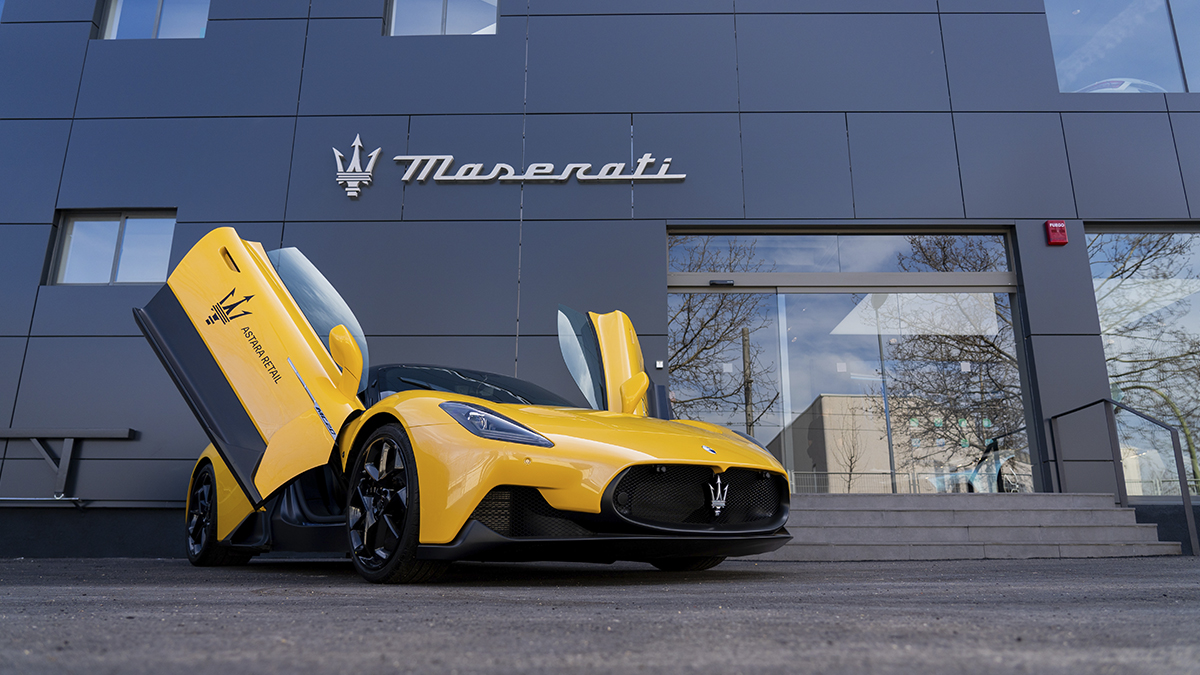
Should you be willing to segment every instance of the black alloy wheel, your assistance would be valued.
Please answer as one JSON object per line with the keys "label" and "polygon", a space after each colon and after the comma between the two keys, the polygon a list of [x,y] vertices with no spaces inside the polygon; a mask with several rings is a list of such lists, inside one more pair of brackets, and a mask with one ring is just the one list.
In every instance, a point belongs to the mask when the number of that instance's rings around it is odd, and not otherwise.
{"label": "black alloy wheel", "polygon": [[401,426],[395,423],[384,425],[369,436],[352,470],[346,505],[347,531],[353,563],[360,576],[373,583],[413,583],[433,581],[448,567],[443,562],[415,560],[419,531],[419,492],[415,460],[406,434]]}
{"label": "black alloy wheel", "polygon": [[252,556],[248,554],[234,551],[227,547],[221,545],[217,539],[217,500],[215,474],[211,464],[204,464],[195,474],[189,494],[187,515],[186,519],[187,553],[189,561],[195,566],[217,566],[246,564]]}
{"label": "black alloy wheel", "polygon": [[682,572],[701,571],[710,569],[722,563],[727,558],[723,556],[696,556],[694,557],[682,557],[664,558],[650,561],[652,565],[662,571],[669,572]]}

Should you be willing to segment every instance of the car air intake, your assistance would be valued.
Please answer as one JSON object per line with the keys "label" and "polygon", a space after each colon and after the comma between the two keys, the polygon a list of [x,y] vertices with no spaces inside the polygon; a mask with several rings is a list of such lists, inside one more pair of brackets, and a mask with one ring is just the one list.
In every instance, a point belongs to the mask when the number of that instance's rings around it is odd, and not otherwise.
{"label": "car air intake", "polygon": [[584,537],[593,536],[593,532],[566,518],[564,512],[552,508],[535,487],[499,486],[489,491],[470,517],[503,536],[517,538],[529,537],[548,538]]}
{"label": "car air intake", "polygon": [[[629,468],[620,476],[612,493],[615,510],[630,521],[652,525],[735,532],[762,528],[781,518],[785,508],[784,501],[788,496],[783,478],[774,473],[735,467],[717,475],[709,466],[677,465],[640,465]],[[718,476],[721,482],[719,495],[717,483]]]}

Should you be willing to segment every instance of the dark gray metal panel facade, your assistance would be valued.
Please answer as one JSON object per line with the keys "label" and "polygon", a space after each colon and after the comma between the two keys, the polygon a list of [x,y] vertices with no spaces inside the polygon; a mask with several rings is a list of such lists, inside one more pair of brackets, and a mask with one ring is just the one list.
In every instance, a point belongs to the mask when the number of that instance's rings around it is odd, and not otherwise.
{"label": "dark gray metal panel facade", "polygon": [[648,184],[633,185],[633,213],[636,218],[744,218],[744,204],[741,171],[740,133],[738,115],[716,113],[671,115],[639,114],[634,116],[633,158],[638,158],[649,152],[657,159],[674,158],[671,172],[689,174],[684,183],[660,185]]}
{"label": "dark gray metal panel facade", "polygon": [[1189,216],[1169,116],[1163,113],[1063,113],[1062,118],[1071,165],[1079,216],[1083,218],[1185,218]]}
{"label": "dark gray metal panel facade", "polygon": [[346,299],[368,336],[399,335],[514,335],[517,317],[518,227],[517,222],[381,222],[377,223],[288,223],[284,228],[283,246],[296,246],[304,252]]}
{"label": "dark gray metal panel facade", "polygon": [[177,208],[180,221],[282,221],[288,184],[288,169],[296,118],[234,118],[104,119],[75,120],[58,199],[58,209]]}
{"label": "dark gray metal panel facade", "polygon": [[[410,125],[407,155],[454,155],[457,164],[482,163],[489,168],[498,163],[506,163],[516,168],[522,165],[522,115],[449,115],[414,117]],[[482,185],[436,185],[432,179],[418,184],[415,179],[404,188],[404,219],[408,221],[477,219],[498,220],[519,219],[521,204],[521,185],[516,183],[494,183]],[[388,170],[401,177],[403,168],[392,163]],[[400,182],[393,178],[392,185]]]}
{"label": "dark gray metal panel facade", "polygon": [[[420,36],[396,39],[382,36],[382,19],[314,19],[309,21],[300,110],[301,115],[476,113],[522,113],[524,89],[525,19],[502,19],[496,36]],[[341,0],[331,0],[330,5],[340,4]]]}
{"label": "dark gray metal panel facade", "polygon": [[54,223],[54,204],[58,192],[63,161],[71,128],[70,120],[0,120],[0,157],[6,158],[0,168],[0,223]]}
{"label": "dark gray metal panel facade", "polygon": [[736,111],[738,106],[738,62],[734,38],[733,15],[534,17],[529,18],[529,57],[528,112],[629,112]]}
{"label": "dark gray metal panel facade", "polygon": [[0,225],[0,336],[24,336],[29,334],[34,305],[46,260],[52,229],[50,225]]}
{"label": "dark gray metal panel facade", "polygon": [[522,228],[521,271],[520,335],[557,336],[557,308],[561,304],[581,312],[607,312],[618,309],[627,313],[641,335],[666,335],[666,289],[667,253],[665,243],[665,223],[658,221],[573,223],[569,221],[525,222]]}
{"label": "dark gray metal panel facade", "polygon": [[79,89],[76,117],[150,117],[295,115],[307,22],[302,20],[270,21],[222,21],[209,23],[204,39],[140,40],[97,40],[89,43],[87,63]]}
{"label": "dark gray metal panel facade", "polygon": [[73,114],[76,97],[89,39],[96,31],[94,23],[31,23],[27,24],[7,23],[0,24],[0,89],[4,94],[0,99],[0,118],[70,118]]}
{"label": "dark gray metal panel facade", "polygon": [[854,183],[855,215],[860,218],[963,218],[964,212],[952,116],[947,113],[850,113],[848,117],[850,157]]}
{"label": "dark gray metal panel facade", "polygon": [[[84,442],[72,486],[99,504],[181,498],[190,462],[207,440],[130,320],[130,307],[147,298],[151,288],[41,286],[55,218],[65,210],[177,208],[172,264],[209,228],[231,223],[248,239],[301,247],[342,291],[369,333],[374,361],[444,362],[519,375],[581,401],[559,355],[552,314],[559,301],[581,310],[625,309],[639,327],[647,363],[666,359],[666,233],[677,227],[710,227],[722,232],[857,227],[903,231],[984,226],[1012,232],[1024,308],[1022,327],[1031,373],[1034,420],[1105,395],[1108,390],[1081,221],[1071,220],[1067,248],[1046,247],[1042,221],[1074,218],[1164,223],[1189,218],[1189,198],[1200,194],[1199,120],[1200,104],[1192,94],[1096,96],[1058,93],[1046,19],[1037,0],[503,0],[496,36],[384,36],[384,0],[212,0],[207,38],[193,40],[99,41],[97,0],[7,0],[0,31],[0,336],[0,409],[18,413],[10,426],[128,426],[140,430],[134,441]],[[623,185],[402,183],[406,168],[394,155],[454,154],[456,164],[504,162],[520,170],[534,162],[630,162],[648,152],[688,178],[680,183]],[[1072,419],[1062,464],[1052,467],[1065,490],[1109,490],[1114,473],[1102,424]],[[48,496],[54,474],[31,450],[11,445],[0,469],[0,496]],[[371,185],[353,200],[335,180],[334,148],[349,157],[357,134],[368,152],[382,148]]]}
{"label": "dark gray metal panel facade", "polygon": [[100,23],[103,4],[92,0],[55,0],[51,2],[44,0],[6,0],[3,17],[4,23],[30,22],[87,22]]}
{"label": "dark gray metal panel facade", "polygon": [[[531,115],[525,118],[524,166],[534,163],[554,163],[560,170],[569,163],[592,163],[591,173],[595,174],[602,166],[611,162],[623,162],[631,166],[634,159],[631,155],[632,116],[627,114]],[[521,210],[523,218],[529,220],[560,219],[571,220],[586,214],[586,218],[629,219],[632,215],[632,186],[628,183],[583,183],[573,180],[565,184],[529,184],[522,189]]]}
{"label": "dark gray metal panel facade", "polygon": [[742,109],[748,111],[866,111],[899,110],[924,111],[949,110],[945,65],[942,54],[937,14],[773,14],[738,16],[738,68]]}
{"label": "dark gray metal panel facade", "polygon": [[153,284],[132,284],[116,286],[94,285],[47,285],[39,288],[36,308],[30,334],[34,336],[142,336],[133,319],[131,308],[144,306],[153,296],[160,286]]}
{"label": "dark gray metal panel facade", "polygon": [[1036,217],[1073,218],[1076,214],[1074,196],[1060,116],[1054,113],[955,113],[954,120],[966,215],[970,218]]}
{"label": "dark gray metal panel facade", "polygon": [[256,0],[256,2],[247,2],[243,0],[210,0],[209,20],[246,19],[262,19],[305,18],[309,17],[309,8],[311,0]]}
{"label": "dark gray metal panel facade", "polygon": [[743,113],[741,117],[742,168],[747,218],[854,218],[854,200],[845,113]]}
{"label": "dark gray metal panel facade", "polygon": [[[27,338],[19,337],[0,337],[0,420],[7,422],[11,419],[27,343]],[[4,444],[0,443],[1,450]]]}

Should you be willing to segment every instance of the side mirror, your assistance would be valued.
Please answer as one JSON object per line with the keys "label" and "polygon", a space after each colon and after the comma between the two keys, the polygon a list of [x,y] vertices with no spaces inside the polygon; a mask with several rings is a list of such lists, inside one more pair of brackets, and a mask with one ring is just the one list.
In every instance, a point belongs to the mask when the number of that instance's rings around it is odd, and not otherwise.
{"label": "side mirror", "polygon": [[620,390],[622,401],[622,412],[628,414],[646,415],[645,398],[650,382],[648,375],[644,371],[636,374],[621,385]]}
{"label": "side mirror", "polygon": [[361,350],[349,331],[344,325],[338,325],[331,330],[329,336],[330,353],[334,361],[342,370],[340,378],[335,382],[335,386],[342,394],[351,399],[357,396],[362,375],[363,360]]}

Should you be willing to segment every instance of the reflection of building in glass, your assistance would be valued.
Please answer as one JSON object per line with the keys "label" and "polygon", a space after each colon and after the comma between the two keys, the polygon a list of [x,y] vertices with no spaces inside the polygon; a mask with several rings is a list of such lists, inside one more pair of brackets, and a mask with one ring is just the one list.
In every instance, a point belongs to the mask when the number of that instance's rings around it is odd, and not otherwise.
{"label": "reflection of building in glass", "polygon": [[[882,397],[875,395],[821,394],[780,433],[766,444],[771,453],[782,458],[789,441],[793,453],[793,467],[798,482],[811,482],[796,488],[803,492],[890,492],[888,441],[882,411]],[[979,435],[991,426],[978,426],[969,421],[931,412],[926,419],[893,420],[893,445],[898,476],[897,492],[964,491],[971,490],[994,491],[975,486],[967,487],[968,476],[991,439]],[[811,477],[807,474],[828,474]]]}

